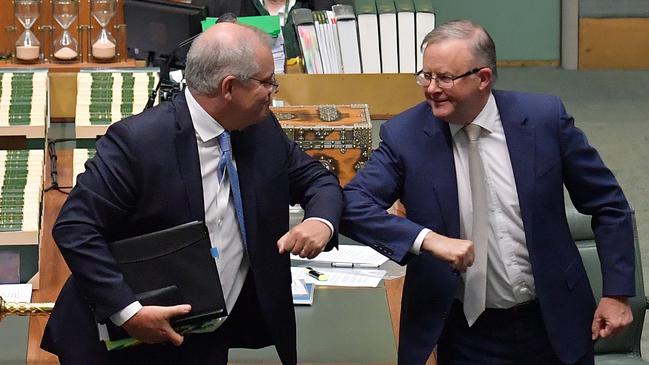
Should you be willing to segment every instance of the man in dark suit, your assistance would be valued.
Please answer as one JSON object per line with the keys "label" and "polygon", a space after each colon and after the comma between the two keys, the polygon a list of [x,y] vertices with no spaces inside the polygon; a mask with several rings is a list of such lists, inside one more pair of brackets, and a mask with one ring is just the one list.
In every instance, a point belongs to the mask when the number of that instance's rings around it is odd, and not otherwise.
{"label": "man in dark suit", "polygon": [[[292,302],[289,252],[311,258],[333,244],[342,204],[342,195],[337,179],[290,141],[269,109],[272,94],[277,90],[269,38],[255,29],[231,23],[216,24],[195,40],[188,54],[186,73],[188,89],[169,102],[113,125],[97,143],[97,155],[86,164],[86,172],[80,175],[53,229],[54,238],[72,272],[60,295],[46,329],[41,347],[58,355],[62,364],[226,364],[229,347],[258,348],[274,344],[283,364],[296,364],[296,329]],[[205,220],[213,246],[220,252],[216,261],[229,316],[215,332],[182,336],[169,326],[169,318],[190,312],[188,304],[169,307],[141,306],[124,280],[107,246],[108,242],[168,228],[193,220]],[[99,340],[97,324],[112,321],[146,344],[109,352]],[[217,179],[229,133],[236,168]],[[300,203],[305,210],[305,220],[287,232],[289,224],[288,205]]]}
{"label": "man in dark suit", "polygon": [[[340,232],[369,245],[407,268],[402,301],[399,364],[424,364],[437,344],[439,364],[593,364],[593,339],[617,333],[632,320],[627,297],[634,295],[634,250],[630,208],[616,180],[556,97],[491,89],[496,75],[495,43],[483,28],[468,21],[453,21],[432,30],[423,41],[424,63],[415,80],[423,87],[427,100],[381,125],[381,144],[363,170],[343,189],[346,202]],[[564,185],[578,211],[591,215],[602,265],[603,297],[597,307],[579,254],[572,239],[565,214]],[[398,198],[406,207],[406,217],[392,216],[385,211]]]}

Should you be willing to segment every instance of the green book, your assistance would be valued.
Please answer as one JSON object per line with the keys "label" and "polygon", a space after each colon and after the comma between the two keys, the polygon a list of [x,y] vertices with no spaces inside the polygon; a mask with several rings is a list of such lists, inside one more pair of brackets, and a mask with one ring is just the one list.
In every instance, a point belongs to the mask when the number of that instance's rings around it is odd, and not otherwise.
{"label": "green book", "polygon": [[391,14],[396,13],[396,10],[395,5],[393,0],[376,0],[376,6],[378,14]]}
{"label": "green book", "polygon": [[358,15],[367,14],[377,14],[377,9],[376,5],[375,0],[354,0],[354,7],[357,17]]}
{"label": "green book", "polygon": [[414,5],[413,0],[394,0],[395,7],[397,12],[415,12],[415,8]]}

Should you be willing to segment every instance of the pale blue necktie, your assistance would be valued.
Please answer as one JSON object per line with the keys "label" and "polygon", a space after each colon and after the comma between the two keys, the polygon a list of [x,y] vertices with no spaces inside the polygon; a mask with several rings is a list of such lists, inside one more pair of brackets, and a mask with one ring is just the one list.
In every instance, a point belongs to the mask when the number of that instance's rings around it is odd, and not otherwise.
{"label": "pale blue necktie", "polygon": [[233,164],[230,137],[230,132],[226,130],[218,136],[218,139],[221,151],[221,156],[217,168],[218,177],[221,185],[224,181],[226,169],[227,169],[235,209],[244,246],[247,247],[247,243],[245,226],[242,203],[239,181],[238,174]]}

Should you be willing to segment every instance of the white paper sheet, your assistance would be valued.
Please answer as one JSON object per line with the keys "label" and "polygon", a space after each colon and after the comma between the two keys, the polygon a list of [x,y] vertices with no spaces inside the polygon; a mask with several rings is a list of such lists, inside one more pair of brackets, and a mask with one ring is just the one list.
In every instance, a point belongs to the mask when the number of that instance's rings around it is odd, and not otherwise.
{"label": "white paper sheet", "polygon": [[363,267],[378,267],[389,259],[367,246],[351,245],[340,245],[339,248],[328,252],[323,252],[314,259],[310,260],[302,258],[296,255],[291,255],[292,260],[308,261],[310,262],[330,264],[333,266],[344,267],[348,264],[359,264]]}
{"label": "white paper sheet", "polygon": [[306,267],[291,267],[293,279],[304,280],[305,283],[311,283],[316,285],[329,286],[358,287],[377,287],[383,277],[387,272],[383,270],[367,269],[351,269],[329,268],[314,267],[314,269],[328,276],[326,281],[318,280],[308,275]]}

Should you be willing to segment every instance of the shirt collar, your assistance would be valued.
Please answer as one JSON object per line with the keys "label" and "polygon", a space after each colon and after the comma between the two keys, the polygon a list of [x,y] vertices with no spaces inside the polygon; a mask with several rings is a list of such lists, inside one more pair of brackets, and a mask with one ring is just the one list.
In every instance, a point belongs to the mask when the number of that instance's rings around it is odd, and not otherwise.
{"label": "shirt collar", "polygon": [[[478,115],[472,122],[472,123],[480,126],[488,132],[491,133],[494,129],[494,124],[498,118],[498,112],[497,105],[495,101],[495,98],[491,92],[487,102],[481,111]],[[453,137],[455,137],[456,133],[462,129],[463,125],[449,123],[450,132]]]}
{"label": "shirt collar", "polygon": [[190,92],[188,87],[185,90],[185,95],[188,107],[194,128],[201,141],[206,142],[216,137],[222,133],[224,129],[218,122],[203,109]]}

